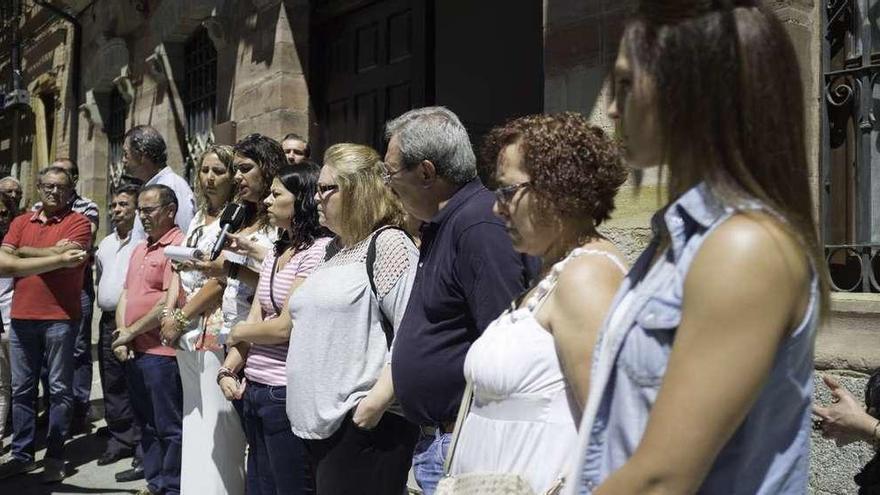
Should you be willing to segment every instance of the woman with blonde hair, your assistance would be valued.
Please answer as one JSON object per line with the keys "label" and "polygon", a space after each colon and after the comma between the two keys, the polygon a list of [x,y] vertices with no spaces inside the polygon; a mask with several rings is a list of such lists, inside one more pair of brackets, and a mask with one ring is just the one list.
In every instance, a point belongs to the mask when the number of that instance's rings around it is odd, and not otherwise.
{"label": "woman with blonde hair", "polygon": [[[226,353],[218,340],[223,324],[221,307],[223,284],[190,261],[178,264],[168,292],[162,337],[168,342],[178,341],[177,358],[183,391],[183,434],[181,476],[181,492],[198,491],[204,495],[244,494],[244,436],[238,414],[213,383]],[[187,231],[184,245],[206,253],[210,252],[221,231],[219,219],[223,210],[235,195],[233,150],[230,146],[215,145],[208,148],[202,156],[197,169],[196,195],[200,206]],[[223,431],[224,435],[214,435],[215,430]]]}
{"label": "woman with blonde hair", "polygon": [[294,433],[305,440],[306,450],[315,474],[317,493],[328,495],[348,493],[400,493],[404,491],[418,429],[405,420],[395,403],[390,371],[390,348],[407,304],[418,260],[418,251],[402,229],[403,213],[401,205],[382,182],[382,166],[377,152],[367,146],[337,143],[326,151],[316,194],[320,222],[336,235],[322,262],[291,298],[290,314],[293,324],[287,361],[287,411]]}

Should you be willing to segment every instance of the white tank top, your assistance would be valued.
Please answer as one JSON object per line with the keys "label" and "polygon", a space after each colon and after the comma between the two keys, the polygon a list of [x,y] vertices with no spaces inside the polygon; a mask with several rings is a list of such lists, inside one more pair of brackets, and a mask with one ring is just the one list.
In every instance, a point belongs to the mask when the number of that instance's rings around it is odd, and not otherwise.
{"label": "white tank top", "polygon": [[516,473],[528,481],[536,493],[542,493],[551,486],[563,472],[571,458],[577,442],[577,429],[572,412],[571,396],[558,358],[552,334],[542,327],[534,315],[555,286],[558,275],[569,260],[586,254],[606,256],[625,273],[625,265],[616,257],[605,251],[578,248],[557,264],[538,286],[523,308],[508,310],[491,323],[470,348],[464,363],[464,374],[474,385],[473,404],[463,424],[451,470],[451,474],[474,473]]}

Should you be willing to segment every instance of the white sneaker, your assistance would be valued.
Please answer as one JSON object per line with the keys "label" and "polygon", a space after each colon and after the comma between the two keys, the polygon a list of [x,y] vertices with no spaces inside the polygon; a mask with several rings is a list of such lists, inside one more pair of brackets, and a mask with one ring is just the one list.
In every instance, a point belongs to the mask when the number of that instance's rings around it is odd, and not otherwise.
{"label": "white sneaker", "polygon": [[42,483],[53,483],[62,481],[66,476],[66,466],[64,460],[46,457],[43,461]]}

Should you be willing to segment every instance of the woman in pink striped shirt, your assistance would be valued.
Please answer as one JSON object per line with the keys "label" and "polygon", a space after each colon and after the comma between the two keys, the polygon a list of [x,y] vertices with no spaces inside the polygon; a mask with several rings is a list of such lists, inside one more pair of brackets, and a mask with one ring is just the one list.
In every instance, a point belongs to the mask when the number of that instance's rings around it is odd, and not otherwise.
{"label": "woman in pink striped shirt", "polygon": [[[285,411],[286,389],[286,361],[291,322],[287,305],[291,294],[305,279],[323,258],[326,246],[330,239],[318,222],[317,205],[314,199],[320,166],[307,160],[282,171],[273,181],[269,196],[264,200],[270,223],[283,231],[273,253],[269,253],[263,261],[256,296],[246,321],[234,326],[228,338],[229,353],[218,375],[218,383],[228,400],[243,398],[243,416],[249,448],[247,467],[247,494],[252,495],[297,494],[312,493],[312,483],[309,476],[302,441],[293,434]],[[247,384],[239,384],[237,374],[243,368]]]}

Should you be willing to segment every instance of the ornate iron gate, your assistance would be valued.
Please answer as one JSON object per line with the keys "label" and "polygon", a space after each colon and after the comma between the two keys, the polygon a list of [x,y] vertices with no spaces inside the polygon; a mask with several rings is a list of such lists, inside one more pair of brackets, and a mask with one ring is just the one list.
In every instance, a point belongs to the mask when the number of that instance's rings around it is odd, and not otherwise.
{"label": "ornate iron gate", "polygon": [[821,218],[826,257],[835,290],[854,292],[880,292],[878,281],[880,242],[880,135],[877,124],[877,112],[880,108],[880,89],[877,84],[880,73],[880,30],[877,23],[880,6],[879,0],[826,0],[822,9],[823,32],[822,61],[823,78],[821,182]]}

